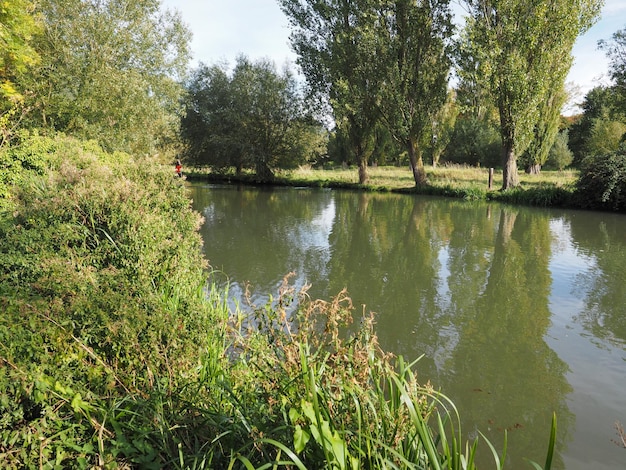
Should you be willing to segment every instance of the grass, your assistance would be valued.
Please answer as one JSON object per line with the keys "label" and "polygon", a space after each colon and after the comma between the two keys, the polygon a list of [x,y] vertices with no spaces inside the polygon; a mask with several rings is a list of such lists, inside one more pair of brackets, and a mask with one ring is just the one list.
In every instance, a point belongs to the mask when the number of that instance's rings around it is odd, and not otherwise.
{"label": "grass", "polygon": [[[502,182],[502,172],[498,170],[494,171],[493,188],[488,189],[489,169],[455,165],[444,165],[426,168],[428,185],[416,189],[411,170],[407,167],[369,167],[368,172],[369,179],[365,185],[359,184],[357,168],[319,169],[300,167],[298,169],[277,171],[275,180],[271,184],[295,186],[323,187],[421,194],[454,197],[470,200],[495,200],[509,203],[539,206],[574,206],[573,190],[578,174],[577,170],[555,171],[542,171],[538,176],[520,172],[520,186],[511,191],[503,192],[499,190]],[[225,179],[232,182],[258,183],[252,173],[244,173],[238,177],[232,174],[211,174],[207,169],[191,171],[187,176],[192,179]]]}

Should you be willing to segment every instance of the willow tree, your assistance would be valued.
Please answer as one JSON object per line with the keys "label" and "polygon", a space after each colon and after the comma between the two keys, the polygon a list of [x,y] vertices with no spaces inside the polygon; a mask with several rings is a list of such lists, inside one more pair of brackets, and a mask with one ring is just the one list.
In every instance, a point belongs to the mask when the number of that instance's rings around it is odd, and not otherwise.
{"label": "willow tree", "polygon": [[490,92],[499,113],[503,168],[503,190],[518,186],[517,159],[530,145],[541,114],[542,104],[564,81],[572,62],[571,50],[578,36],[588,29],[598,17],[603,0],[471,0],[467,0],[470,16],[466,26],[474,54],[478,59],[481,72],[488,80]]}
{"label": "willow tree", "polygon": [[426,175],[423,162],[423,151],[432,138],[433,124],[446,102],[448,78],[451,65],[449,44],[453,31],[449,6],[449,0],[396,0],[387,2],[390,8],[381,16],[378,57],[380,69],[385,71],[383,83],[381,87],[382,95],[381,109],[392,135],[407,151],[416,185],[426,184]]}
{"label": "willow tree", "polygon": [[179,14],[162,9],[160,0],[38,0],[36,13],[43,23],[43,34],[35,45],[41,57],[40,66],[30,69],[28,85],[33,94],[29,103],[33,108],[31,125],[50,128],[87,139],[95,139],[108,150],[119,150],[142,154],[151,153],[168,138],[174,138],[178,127],[178,113],[183,89],[179,82],[186,72],[190,55],[189,48],[190,33]]}
{"label": "willow tree", "polygon": [[195,164],[208,165],[217,170],[235,167],[239,174],[244,168],[255,168],[257,179],[270,182],[274,177],[274,168],[289,168],[306,162],[308,158],[316,152],[316,144],[325,135],[319,131],[321,126],[311,118],[302,98],[297,81],[289,69],[277,72],[274,64],[266,60],[252,62],[246,56],[239,56],[230,75],[227,65],[201,66],[193,72],[192,79],[187,87],[188,93],[185,105],[185,112],[181,121],[181,136],[186,145],[184,155],[186,160]]}
{"label": "willow tree", "polygon": [[359,180],[361,184],[367,182],[367,166],[374,144],[374,134],[378,118],[378,109],[377,105],[379,89],[376,68],[373,60],[376,55],[374,27],[379,0],[278,0],[281,8],[288,18],[292,29],[290,39],[292,47],[298,55],[297,61],[313,94],[330,103],[335,121],[347,138],[353,154],[359,166]]}

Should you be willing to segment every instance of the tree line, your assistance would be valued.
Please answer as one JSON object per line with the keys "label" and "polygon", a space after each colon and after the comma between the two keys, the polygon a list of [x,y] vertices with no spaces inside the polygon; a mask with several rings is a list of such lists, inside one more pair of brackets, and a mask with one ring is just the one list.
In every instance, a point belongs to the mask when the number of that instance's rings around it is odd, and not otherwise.
{"label": "tree line", "polygon": [[547,165],[560,170],[571,164],[581,166],[586,156],[617,151],[626,131],[624,31],[619,31],[600,45],[611,61],[612,86],[595,88],[584,98],[582,115],[565,119],[560,112],[568,98],[565,80],[571,65],[573,43],[598,19],[603,0],[564,1],[464,0],[465,24],[455,27],[451,0],[277,0],[291,25],[290,43],[297,56],[298,74],[288,66],[279,71],[271,61],[238,57],[233,67],[226,63],[200,66],[189,71],[191,33],[177,12],[164,9],[159,0],[40,0],[14,0],[0,12],[5,33],[0,39],[0,146],[17,142],[25,129],[63,133],[97,141],[106,151],[124,151],[138,155],[177,154],[190,164],[209,166],[215,171],[252,169],[260,180],[271,180],[276,169],[303,165],[357,165],[360,183],[366,183],[370,164],[410,165],[416,185],[427,184],[424,163],[450,162],[503,168],[503,190],[518,185],[518,166],[531,173]]}

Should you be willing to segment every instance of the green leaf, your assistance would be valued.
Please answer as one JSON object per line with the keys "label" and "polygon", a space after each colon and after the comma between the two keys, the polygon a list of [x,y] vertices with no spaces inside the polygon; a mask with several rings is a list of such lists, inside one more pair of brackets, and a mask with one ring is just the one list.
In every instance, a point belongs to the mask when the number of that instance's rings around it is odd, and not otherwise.
{"label": "green leaf", "polygon": [[295,449],[298,454],[302,452],[306,446],[310,439],[311,435],[300,426],[301,425],[296,425],[294,436],[294,445]]}

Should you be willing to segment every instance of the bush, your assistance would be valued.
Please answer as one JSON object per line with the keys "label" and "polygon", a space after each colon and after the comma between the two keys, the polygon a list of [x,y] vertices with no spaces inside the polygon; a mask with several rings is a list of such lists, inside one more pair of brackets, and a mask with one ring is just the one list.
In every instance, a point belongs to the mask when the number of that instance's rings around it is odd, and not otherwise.
{"label": "bush", "polygon": [[601,156],[589,157],[584,161],[576,187],[576,196],[581,207],[585,208],[618,211],[622,212],[626,211],[626,148],[622,147],[618,152]]}
{"label": "bush", "polygon": [[[83,143],[60,137],[43,142],[36,136],[10,151],[24,162],[36,162],[36,172],[23,163],[17,167],[10,187],[12,210],[0,214],[0,346],[0,468],[37,467],[41,461],[53,466],[104,466],[124,460],[143,466],[155,465],[159,458],[155,443],[149,439],[150,433],[159,434],[159,402],[174,394],[179,402],[187,398],[186,384],[198,374],[199,357],[207,355],[217,343],[215,313],[205,298],[206,274],[198,229],[201,217],[192,211],[183,182],[173,177],[171,170],[149,161],[139,162],[124,154],[106,154],[94,143]],[[220,346],[214,357],[224,354]]]}
{"label": "bush", "polygon": [[34,173],[40,175],[44,173],[45,167],[45,163],[49,155],[55,151],[55,143],[54,139],[42,136],[36,133],[32,135],[26,131],[20,131],[16,137],[15,142],[12,146],[0,149],[0,208],[7,203],[7,199],[11,196],[9,189],[29,173]]}

